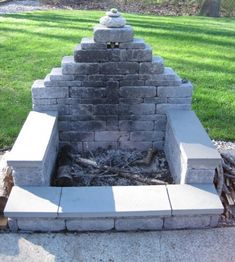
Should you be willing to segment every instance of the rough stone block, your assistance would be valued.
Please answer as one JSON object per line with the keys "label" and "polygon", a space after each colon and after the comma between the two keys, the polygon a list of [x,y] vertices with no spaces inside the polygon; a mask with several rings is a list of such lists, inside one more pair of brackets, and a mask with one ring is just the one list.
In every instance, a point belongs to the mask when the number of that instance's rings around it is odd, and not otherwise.
{"label": "rough stone block", "polygon": [[69,94],[71,98],[79,98],[83,99],[96,98],[106,98],[107,96],[107,89],[105,88],[101,88],[83,87],[79,88],[75,87],[71,87],[69,91]]}
{"label": "rough stone block", "polygon": [[33,105],[38,105],[38,106],[42,105],[46,106],[47,105],[56,105],[57,103],[57,99],[55,98],[48,99],[46,98],[32,98],[32,101]]}
{"label": "rough stone block", "polygon": [[65,221],[64,219],[52,218],[19,218],[17,219],[19,230],[28,231],[32,231],[32,232],[36,231],[43,232],[56,232],[60,231],[65,230]]}
{"label": "rough stone block", "polygon": [[186,177],[186,181],[184,181],[188,184],[201,183],[209,183],[213,184],[215,172],[215,170],[207,169],[189,169],[187,172]]}
{"label": "rough stone block", "polygon": [[191,110],[191,104],[157,104],[156,106],[156,110],[157,114],[165,114],[169,111],[176,110],[187,111]]}
{"label": "rough stone block", "polygon": [[119,104],[139,104],[144,102],[144,99],[142,98],[134,98],[136,99],[128,98],[119,98]]}
{"label": "rough stone block", "polygon": [[156,95],[156,87],[154,86],[123,86],[121,87],[120,88],[120,95],[121,97],[130,98],[140,98],[151,97],[155,97]]}
{"label": "rough stone block", "polygon": [[164,132],[160,131],[135,131],[130,133],[130,140],[135,141],[156,141],[163,140],[164,136]]}
{"label": "rough stone block", "polygon": [[122,74],[126,75],[127,74],[134,74],[138,73],[139,69],[139,64],[136,62],[105,62],[107,63],[100,64],[100,72],[101,74],[105,74],[109,75],[112,74],[118,74],[116,75]]}
{"label": "rough stone block", "polygon": [[94,114],[97,115],[113,115],[117,114],[118,109],[117,106],[118,105],[109,104],[105,104],[107,105],[95,105],[94,108]]}
{"label": "rough stone block", "polygon": [[[188,98],[192,97],[192,87],[191,83],[187,83],[185,84],[181,84],[181,85],[177,87],[178,86],[158,86],[158,96],[160,97],[177,98]],[[177,100],[173,100],[171,101],[175,101]],[[183,102],[179,103],[182,104],[182,103]]]}
{"label": "rough stone block", "polygon": [[155,112],[155,104],[135,104],[131,105],[127,104],[120,104],[118,110],[120,115],[121,114],[138,115],[145,115],[154,114]]}
{"label": "rough stone block", "polygon": [[94,50],[101,49],[107,49],[107,44],[105,43],[99,43],[95,42],[93,38],[82,38],[81,43],[81,48],[84,50],[91,50],[96,49]]}
{"label": "rough stone block", "polygon": [[81,115],[88,116],[92,115],[93,111],[93,105],[88,105],[90,104],[84,105],[86,104],[82,105],[84,104],[74,104],[72,108],[71,109],[71,114],[74,115]]}
{"label": "rough stone block", "polygon": [[210,215],[204,215],[200,216],[176,216],[168,217],[164,218],[164,229],[181,229],[200,228],[206,228],[210,226]]}
{"label": "rough stone block", "polygon": [[50,80],[53,81],[70,81],[74,80],[74,76],[72,75],[63,75],[62,73],[62,69],[61,67],[59,68],[54,68],[52,69],[50,74],[49,77],[50,75]]}
{"label": "rough stone block", "polygon": [[147,46],[143,49],[129,49],[121,50],[121,61],[139,62],[151,62],[152,60],[152,50],[149,46],[145,45]]}
{"label": "rough stone block", "polygon": [[70,131],[68,132],[61,132],[60,135],[60,140],[65,141],[75,142],[90,141],[94,141],[94,132],[90,132],[74,131]]}
{"label": "rough stone block", "polygon": [[78,219],[80,218],[76,218],[72,219],[67,219],[66,222],[66,226],[67,230],[72,231],[105,231],[110,230],[114,228],[114,219],[110,218],[84,218]]}
{"label": "rough stone block", "polygon": [[143,49],[147,46],[146,45],[143,39],[138,38],[134,38],[132,42],[122,43],[119,44],[119,48],[122,49]]}
{"label": "rough stone block", "polygon": [[135,149],[141,151],[145,151],[149,149],[149,148],[153,146],[153,143],[151,142],[142,142],[126,141],[121,141],[120,144],[120,148],[125,149]]}
{"label": "rough stone block", "polygon": [[109,141],[97,141],[99,142],[95,141],[97,142],[83,142],[83,151],[85,152],[90,151],[94,151],[100,148],[102,148],[117,149],[118,145],[118,143],[117,142]]}
{"label": "rough stone block", "polygon": [[155,218],[148,217],[144,218],[119,218],[115,219],[115,229],[118,231],[124,231],[143,230],[159,230],[163,228],[163,219],[161,218]]}
{"label": "rough stone block", "polygon": [[62,60],[61,67],[62,65],[62,73],[65,75],[83,75],[98,74],[99,72],[99,64],[97,63],[75,63],[74,58],[73,56],[65,56]]}
{"label": "rough stone block", "polygon": [[122,120],[120,121],[119,122],[119,129],[122,131],[149,131],[153,130],[154,125],[153,121],[136,121]]}
{"label": "rough stone block", "polygon": [[128,132],[120,131],[97,131],[99,132],[95,132],[95,141],[110,141],[117,142],[125,140],[125,141],[129,139],[129,134]]}
{"label": "rough stone block", "polygon": [[120,61],[121,59],[120,54],[120,50],[116,49],[104,49],[98,50],[100,49],[94,50],[96,49],[90,50],[83,50],[81,47],[81,45],[79,45],[75,48],[74,53],[74,58],[75,62],[101,62],[116,61]]}
{"label": "rough stone block", "polygon": [[144,103],[152,103],[150,104],[155,103],[156,104],[167,103],[167,98],[157,97],[147,97],[149,98],[144,98]]}
{"label": "rough stone block", "polygon": [[103,130],[103,132],[106,128],[106,121],[97,121],[94,120],[90,121],[75,121],[71,122],[71,130],[75,130],[90,131],[99,131]]}
{"label": "rough stone block", "polygon": [[164,70],[164,63],[162,58],[158,56],[159,57],[153,57],[152,62],[148,62],[140,63],[140,74],[163,74]]}
{"label": "rough stone block", "polygon": [[165,102],[164,100],[164,104],[165,103],[168,102],[166,103],[172,104],[192,104],[192,97],[187,97],[183,98],[167,98],[167,101]]}
{"label": "rough stone block", "polygon": [[120,87],[125,86],[143,86],[145,85],[145,81],[141,80],[138,80],[138,78],[134,79],[129,79],[121,80],[120,83]]}
{"label": "rough stone block", "polygon": [[94,41],[98,43],[119,42],[117,43],[125,42],[129,42],[133,40],[133,31],[132,27],[127,25],[122,28],[108,28],[102,25],[99,24],[94,27]]}

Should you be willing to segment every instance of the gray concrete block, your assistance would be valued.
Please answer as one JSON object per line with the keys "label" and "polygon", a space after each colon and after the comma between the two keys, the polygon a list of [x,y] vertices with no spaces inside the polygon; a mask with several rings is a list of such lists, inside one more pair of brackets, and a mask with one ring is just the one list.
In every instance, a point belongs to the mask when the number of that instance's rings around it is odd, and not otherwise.
{"label": "gray concrete block", "polygon": [[144,98],[144,103],[153,103],[158,104],[167,103],[167,98],[161,97],[151,97],[147,98]]}
{"label": "gray concrete block", "polygon": [[161,218],[156,218],[147,217],[143,218],[119,218],[115,219],[115,229],[118,231],[124,231],[143,230],[161,230],[163,227],[163,219]]}
{"label": "gray concrete block", "polygon": [[178,110],[183,111],[187,111],[191,110],[191,104],[157,104],[156,106],[156,110],[157,114],[165,114],[169,111],[173,111],[175,110],[180,111]]}
{"label": "gray concrete block", "polygon": [[181,229],[200,228],[208,228],[210,225],[210,216],[208,215],[203,215],[201,216],[179,216],[165,217],[164,220],[164,229]]}
{"label": "gray concrete block", "polygon": [[145,81],[143,80],[138,80],[138,78],[134,79],[129,79],[121,80],[120,83],[121,88],[123,86],[135,86],[133,87],[138,86],[143,86],[145,85]]}
{"label": "gray concrete block", "polygon": [[120,43],[119,46],[120,49],[143,49],[147,46],[146,45],[143,39],[138,38],[134,38],[132,42]]}
{"label": "gray concrete block", "polygon": [[160,114],[151,114],[145,115],[129,114],[121,114],[123,115],[119,115],[119,120],[138,120],[142,121],[140,120],[147,121],[162,121],[162,119],[165,119],[166,121],[166,115]]}
{"label": "gray concrete block", "polygon": [[153,146],[153,143],[151,142],[141,142],[137,141],[139,142],[131,141],[121,141],[120,144],[120,148],[125,149],[135,149],[141,151],[145,151],[149,149],[149,148]]}
{"label": "gray concrete block", "polygon": [[121,28],[108,28],[100,24],[99,24],[94,27],[94,41],[98,43],[119,42],[117,43],[125,42],[129,42],[133,40],[133,31],[132,27],[127,25]]}
{"label": "gray concrete block", "polygon": [[60,135],[60,140],[63,141],[77,142],[88,141],[94,141],[94,132],[84,132],[83,130],[81,131],[75,131],[61,132]]}
{"label": "gray concrete block", "polygon": [[82,49],[80,44],[75,48],[74,53],[74,58],[75,62],[99,62],[118,61],[116,62],[121,61],[121,51],[117,49],[104,49],[98,50],[100,49],[94,50],[96,49],[88,50],[84,50]]}
{"label": "gray concrete block", "polygon": [[119,98],[119,104],[139,104],[144,102],[144,99],[142,98],[134,98],[136,99],[128,98]]}
{"label": "gray concrete block", "polygon": [[[167,103],[174,104],[192,104],[192,97],[178,98],[169,98],[171,97],[167,98],[167,102]],[[165,103],[166,103],[166,102],[162,102]]]}
{"label": "gray concrete block", "polygon": [[99,64],[97,63],[75,63],[74,58],[73,56],[65,56],[62,60],[61,67],[62,65],[62,74],[65,75],[81,75],[98,74],[99,72]]}
{"label": "gray concrete block", "polygon": [[151,97],[155,97],[156,95],[156,87],[154,86],[123,86],[121,87],[120,88],[120,95],[121,97],[130,98],[140,98]]}
{"label": "gray concrete block", "polygon": [[99,105],[94,105],[94,114],[97,115],[113,115],[117,114],[118,110],[118,106],[117,105],[109,104],[101,105],[103,104]]}
{"label": "gray concrete block", "polygon": [[120,104],[118,108],[118,111],[120,115],[124,114],[125,115],[147,115],[151,114],[150,115],[155,113],[155,104],[135,104],[131,105],[127,104]]}
{"label": "gray concrete block", "polygon": [[157,141],[153,142],[153,148],[159,150],[164,150],[164,141]]}
{"label": "gray concrete block", "polygon": [[184,181],[188,184],[200,183],[204,183],[213,184],[215,174],[215,170],[207,169],[188,169],[186,175],[186,181]]}
{"label": "gray concrete block", "polygon": [[108,149],[106,148],[113,149],[117,149],[118,145],[118,142],[108,141],[96,141],[94,142],[83,142],[83,151],[85,152],[90,151],[94,151],[98,149],[99,148]]}
{"label": "gray concrete block", "polygon": [[99,43],[95,42],[93,38],[88,38],[84,37],[83,39],[82,37],[81,44],[81,48],[84,50],[91,50],[96,49],[94,50],[101,49],[107,49],[107,44],[105,43]]}
{"label": "gray concrete block", "polygon": [[28,231],[32,231],[32,232],[36,231],[43,232],[56,232],[60,231],[65,230],[65,221],[64,219],[52,218],[17,218],[19,230]]}
{"label": "gray concrete block", "polygon": [[190,185],[183,184],[179,185],[167,185],[167,189],[169,196],[170,201],[172,208],[172,215],[208,215],[212,214],[219,215],[223,212],[223,206],[213,184],[196,184]]}
{"label": "gray concrete block", "polygon": [[100,73],[102,74],[113,75],[118,74],[116,75],[125,74],[123,75],[130,74],[135,74],[139,72],[139,64],[136,62],[108,62],[100,64]]}
{"label": "gray concrete block", "polygon": [[114,219],[110,218],[83,218],[79,219],[73,218],[75,219],[67,219],[66,222],[66,226],[67,230],[72,231],[105,231],[110,230],[114,228]]}
{"label": "gray concrete block", "polygon": [[89,116],[92,115],[93,111],[93,105],[87,104],[74,104],[72,108],[71,106],[71,114],[76,116],[79,115]]}
{"label": "gray concrete block", "polygon": [[106,128],[106,121],[97,121],[94,120],[90,121],[75,121],[71,122],[71,130],[77,131],[75,130],[90,131],[104,131]]}
{"label": "gray concrete block", "polygon": [[118,120],[112,119],[107,119],[106,124],[106,130],[112,131],[119,130],[119,124]]}
{"label": "gray concrete block", "polygon": [[59,68],[53,68],[51,71],[49,77],[50,75],[50,80],[53,81],[70,81],[75,80],[73,75],[63,75],[62,73],[62,69],[61,67]]}
{"label": "gray concrete block", "polygon": [[214,215],[210,217],[210,227],[217,227],[219,222],[220,216],[218,215]]}
{"label": "gray concrete block", "polygon": [[144,62],[151,62],[152,60],[152,50],[149,46],[145,45],[147,46],[143,49],[127,49],[121,50],[121,61]]}
{"label": "gray concrete block", "polygon": [[154,57],[153,56],[152,62],[148,62],[140,63],[140,74],[163,74],[164,70],[164,62],[162,58],[158,56]]}
{"label": "gray concrete block", "polygon": [[44,106],[47,105],[56,105],[57,103],[57,99],[55,98],[48,99],[46,98],[32,98],[32,101],[33,105],[37,106],[44,105]]}
{"label": "gray concrete block", "polygon": [[130,133],[130,140],[133,141],[156,141],[163,140],[164,136],[164,132],[160,131],[135,131]]}
{"label": "gray concrete block", "polygon": [[95,141],[110,141],[117,142],[125,140],[129,140],[129,133],[124,131],[96,131],[95,134]]}
{"label": "gray concrete block", "polygon": [[138,121],[122,120],[120,121],[119,122],[119,129],[122,131],[149,131],[153,130],[154,125],[153,121]]}
{"label": "gray concrete block", "polygon": [[[158,86],[158,96],[160,97],[177,98],[190,98],[192,95],[192,87],[191,83],[186,83],[188,84],[181,84],[181,85],[177,87],[178,86]],[[172,99],[171,101],[177,101]]]}

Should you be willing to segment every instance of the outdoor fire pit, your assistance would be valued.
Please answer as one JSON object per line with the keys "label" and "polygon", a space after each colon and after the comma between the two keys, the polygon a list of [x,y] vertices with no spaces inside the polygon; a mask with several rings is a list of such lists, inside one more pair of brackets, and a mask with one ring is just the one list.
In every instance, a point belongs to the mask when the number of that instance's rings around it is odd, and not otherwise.
{"label": "outdoor fire pit", "polygon": [[29,115],[16,141],[8,159],[8,164],[13,170],[14,186],[3,214],[8,218],[10,230],[49,231],[68,230],[72,231],[107,230],[149,230],[214,227],[218,224],[219,215],[223,212],[223,208],[213,184],[215,170],[221,158],[196,115],[191,109],[192,95],[192,84],[187,80],[182,80],[170,67],[165,67],[163,59],[159,56],[153,56],[151,47],[142,40],[134,37],[133,29],[116,9],[111,9],[94,28],[93,38],[83,38],[80,44],[75,48],[73,56],[67,56],[62,59],[61,67],[53,68],[50,74],[43,80],[36,80],[32,87],[33,110]]}

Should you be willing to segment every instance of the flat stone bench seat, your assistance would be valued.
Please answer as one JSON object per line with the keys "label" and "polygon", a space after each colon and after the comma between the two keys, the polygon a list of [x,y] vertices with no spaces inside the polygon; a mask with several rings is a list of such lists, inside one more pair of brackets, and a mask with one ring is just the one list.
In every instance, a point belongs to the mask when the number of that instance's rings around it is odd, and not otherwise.
{"label": "flat stone bench seat", "polygon": [[218,165],[221,159],[219,154],[199,120],[193,111],[175,110],[169,110],[167,113],[167,125],[165,147],[165,151],[171,172],[175,179],[175,182],[183,184],[186,183],[213,183],[215,169]]}
{"label": "flat stone bench seat", "polygon": [[[38,226],[43,224],[45,231],[72,230],[107,230],[115,228],[116,230],[157,229],[171,228],[182,228],[207,227],[211,226],[212,221],[216,218],[218,223],[218,217],[223,211],[223,207],[213,185],[170,185],[168,186],[149,186],[83,187],[60,188],[50,187],[13,187],[12,191],[4,211],[4,215],[12,220],[13,219],[19,228],[23,230],[43,230]],[[178,224],[183,219],[184,223]]]}
{"label": "flat stone bench seat", "polygon": [[19,186],[28,185],[50,185],[51,174],[54,167],[55,161],[57,156],[58,144],[57,114],[58,113],[54,112],[42,113],[31,111],[28,116],[22,128],[8,157],[7,164],[12,167],[13,171],[14,184]]}

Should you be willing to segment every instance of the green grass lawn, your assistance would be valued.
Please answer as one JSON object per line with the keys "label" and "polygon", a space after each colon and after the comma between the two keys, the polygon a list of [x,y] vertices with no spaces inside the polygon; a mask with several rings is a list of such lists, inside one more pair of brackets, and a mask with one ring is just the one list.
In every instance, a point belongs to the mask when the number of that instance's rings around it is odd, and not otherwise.
{"label": "green grass lawn", "polygon": [[[126,14],[125,16],[130,24],[134,27],[135,35],[142,38],[153,47],[155,55],[161,55],[165,60],[166,66],[172,67],[183,78],[189,79],[194,85],[193,107],[200,119],[208,130],[211,137],[216,139],[235,140],[235,20],[229,19],[216,19],[200,17],[163,17]],[[43,78],[50,72],[52,68],[60,65],[61,58],[66,55],[71,55],[74,47],[83,37],[92,35],[92,27],[105,12],[91,11],[44,11],[37,12],[7,15],[0,16],[0,148],[12,144],[16,137],[31,107],[31,96],[30,89],[34,80]]]}

